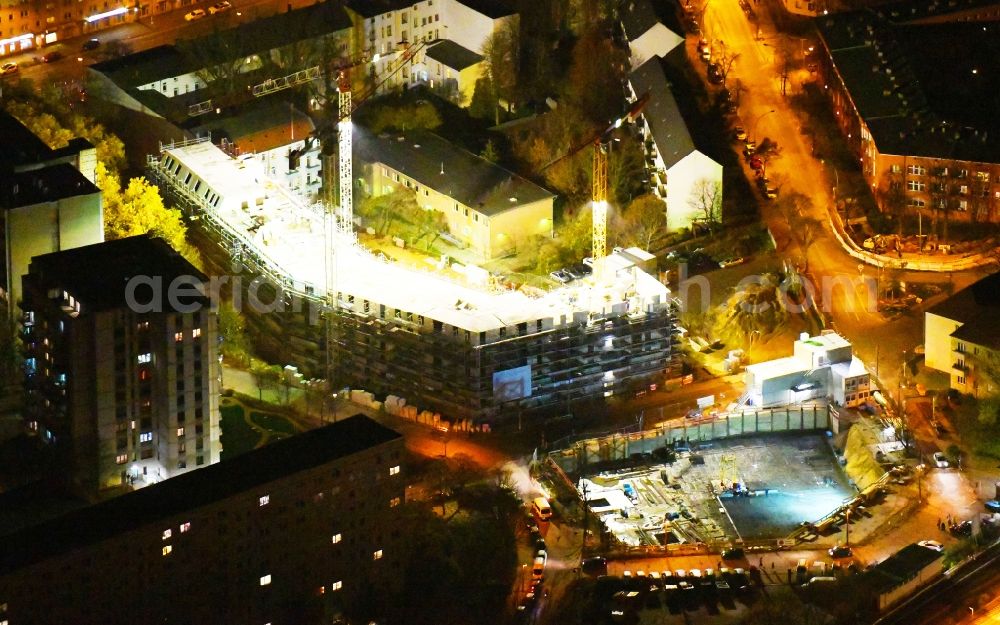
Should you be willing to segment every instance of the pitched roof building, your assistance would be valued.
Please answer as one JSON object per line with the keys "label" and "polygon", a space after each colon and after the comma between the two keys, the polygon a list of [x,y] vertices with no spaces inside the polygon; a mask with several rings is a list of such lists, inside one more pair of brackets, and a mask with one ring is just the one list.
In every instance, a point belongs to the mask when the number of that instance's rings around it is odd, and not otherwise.
{"label": "pitched roof building", "polygon": [[722,165],[696,148],[688,127],[688,123],[671,91],[671,86],[666,77],[660,57],[652,57],[629,74],[629,87],[634,100],[648,93],[650,98],[642,112],[642,133],[647,142],[651,191],[665,202],[667,226],[672,229],[690,226],[692,222],[705,218],[704,210],[692,205],[692,198],[697,196],[702,185],[718,185],[718,200],[721,204]]}
{"label": "pitched roof building", "polygon": [[929,215],[945,211],[954,219],[1000,222],[1000,120],[995,113],[1000,104],[1000,78],[988,62],[996,57],[1000,23],[986,11],[971,13],[952,3],[938,13],[911,3],[905,6],[890,5],[870,10],[818,17],[814,22],[821,42],[820,76],[833,105],[843,135],[860,160],[863,173],[882,202],[891,188],[900,188],[910,209]]}
{"label": "pitched roof building", "polygon": [[992,359],[996,365],[1000,365],[1000,334],[997,330],[997,321],[1000,317],[1000,273],[995,273],[958,292],[926,311],[924,327],[925,363],[928,367],[950,374],[951,388],[976,395],[992,393],[1000,389],[1000,380],[992,380],[977,371],[977,366],[982,366],[982,361]]}

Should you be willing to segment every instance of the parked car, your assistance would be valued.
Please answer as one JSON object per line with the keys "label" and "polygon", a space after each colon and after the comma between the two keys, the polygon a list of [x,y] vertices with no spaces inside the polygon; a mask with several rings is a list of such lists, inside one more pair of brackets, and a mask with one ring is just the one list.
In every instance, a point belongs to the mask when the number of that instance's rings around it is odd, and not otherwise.
{"label": "parked car", "polygon": [[940,552],[943,551],[944,547],[940,542],[932,540],[923,540],[918,543],[918,545]]}
{"label": "parked car", "polygon": [[0,65],[0,75],[8,75],[16,73],[19,71],[19,65],[15,62],[7,62]]}
{"label": "parked car", "polygon": [[745,150],[752,154],[756,154],[757,145],[755,141],[745,141]]}
{"label": "parked car", "polygon": [[766,198],[772,200],[778,198],[778,190],[773,187],[768,186],[761,192]]}
{"label": "parked car", "polygon": [[718,65],[713,63],[708,66],[707,77],[709,82],[713,84],[721,84],[723,81],[723,77]]}
{"label": "parked car", "polygon": [[697,48],[699,55],[705,51],[710,49],[709,42],[703,38],[699,40]]}
{"label": "parked car", "polygon": [[592,266],[588,265],[584,263],[579,263],[574,265],[569,269],[572,269],[572,273],[579,274],[582,276],[592,275],[593,271]]}
{"label": "parked car", "polygon": [[91,38],[84,42],[80,48],[84,51],[89,51],[97,49],[101,44],[100,40],[96,38]]}
{"label": "parked car", "polygon": [[593,267],[595,263],[594,259],[591,257],[585,257],[582,261],[583,264],[589,267],[593,268]]}
{"label": "parked car", "polygon": [[972,535],[973,525],[971,520],[967,520],[958,524],[952,524],[949,528],[950,532],[954,535],[967,538]]}
{"label": "parked car", "polygon": [[838,545],[829,549],[828,553],[831,558],[838,559],[847,558],[853,555],[852,549],[848,546],[844,545]]}
{"label": "parked car", "polygon": [[749,165],[751,169],[755,170],[763,170],[763,163],[762,159],[758,156],[752,155],[749,160]]}
{"label": "parked car", "polygon": [[52,51],[42,56],[42,61],[46,63],[51,63],[59,60],[63,58],[63,54],[58,51]]}
{"label": "parked car", "polygon": [[569,282],[575,279],[563,269],[559,269],[554,271],[549,274],[552,279],[556,281],[564,284]]}
{"label": "parked car", "polygon": [[712,57],[710,49],[705,49],[701,51],[700,56],[701,60],[706,63],[710,63]]}
{"label": "parked car", "polygon": [[937,468],[948,468],[950,464],[946,457],[944,453],[939,451],[934,453],[932,457],[934,464]]}
{"label": "parked car", "polygon": [[607,562],[606,558],[598,556],[585,559],[581,564],[581,570],[586,575],[594,577],[607,574]]}
{"label": "parked car", "polygon": [[733,136],[736,141],[745,141],[747,138],[747,134],[745,129],[741,126],[737,126],[733,132]]}
{"label": "parked car", "polygon": [[1000,500],[988,500],[984,502],[984,504],[987,510],[991,512],[1000,512]]}
{"label": "parked car", "polygon": [[563,272],[570,276],[570,279],[573,280],[581,279],[583,276],[583,274],[576,270],[576,265],[571,266],[562,269]]}
{"label": "parked car", "polygon": [[212,15],[223,12],[229,10],[232,6],[228,0],[224,0],[209,7],[208,12]]}
{"label": "parked car", "polygon": [[187,21],[192,21],[204,18],[207,15],[205,9],[195,9],[185,14],[184,19]]}

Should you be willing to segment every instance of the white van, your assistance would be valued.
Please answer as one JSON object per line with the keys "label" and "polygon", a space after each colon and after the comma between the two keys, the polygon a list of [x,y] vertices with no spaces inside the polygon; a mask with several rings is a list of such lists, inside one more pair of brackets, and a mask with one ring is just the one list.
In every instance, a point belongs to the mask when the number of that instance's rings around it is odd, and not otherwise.
{"label": "white van", "polygon": [[532,512],[536,515],[539,520],[544,521],[551,519],[552,515],[552,510],[549,503],[545,497],[536,497],[532,503]]}

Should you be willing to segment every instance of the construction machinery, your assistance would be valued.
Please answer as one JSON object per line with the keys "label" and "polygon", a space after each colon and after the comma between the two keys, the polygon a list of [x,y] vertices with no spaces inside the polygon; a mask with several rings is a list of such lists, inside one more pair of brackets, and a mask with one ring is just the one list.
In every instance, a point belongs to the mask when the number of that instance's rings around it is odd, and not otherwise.
{"label": "construction machinery", "polygon": [[608,151],[612,133],[626,122],[634,122],[649,100],[650,94],[646,93],[635,101],[624,115],[607,126],[596,131],[565,154],[543,166],[540,173],[562,161],[570,158],[589,146],[593,146],[592,179],[592,256],[595,266],[595,273],[600,275],[604,264],[603,260],[607,255],[608,165]]}

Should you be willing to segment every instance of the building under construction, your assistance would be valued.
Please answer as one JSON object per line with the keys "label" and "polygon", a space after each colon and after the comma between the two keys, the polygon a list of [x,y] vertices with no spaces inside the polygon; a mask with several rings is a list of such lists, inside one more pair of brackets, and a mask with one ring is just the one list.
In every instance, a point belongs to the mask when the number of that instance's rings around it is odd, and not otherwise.
{"label": "building under construction", "polygon": [[[607,397],[662,381],[671,359],[672,316],[669,291],[625,253],[610,254],[595,275],[536,295],[495,286],[487,273],[477,268],[414,269],[373,254],[359,245],[353,234],[333,226],[323,205],[306,205],[269,178],[253,159],[235,159],[205,140],[163,147],[159,155],[148,158],[149,173],[165,193],[199,223],[220,248],[273,285],[281,302],[293,298],[332,316],[329,345],[333,383],[406,398],[409,403],[441,413],[444,417],[488,421],[523,410],[566,409],[577,399]],[[324,325],[309,322],[308,310],[290,313],[272,305],[266,313],[298,315],[299,324],[280,323],[288,341],[308,345],[313,356],[324,353]]]}

